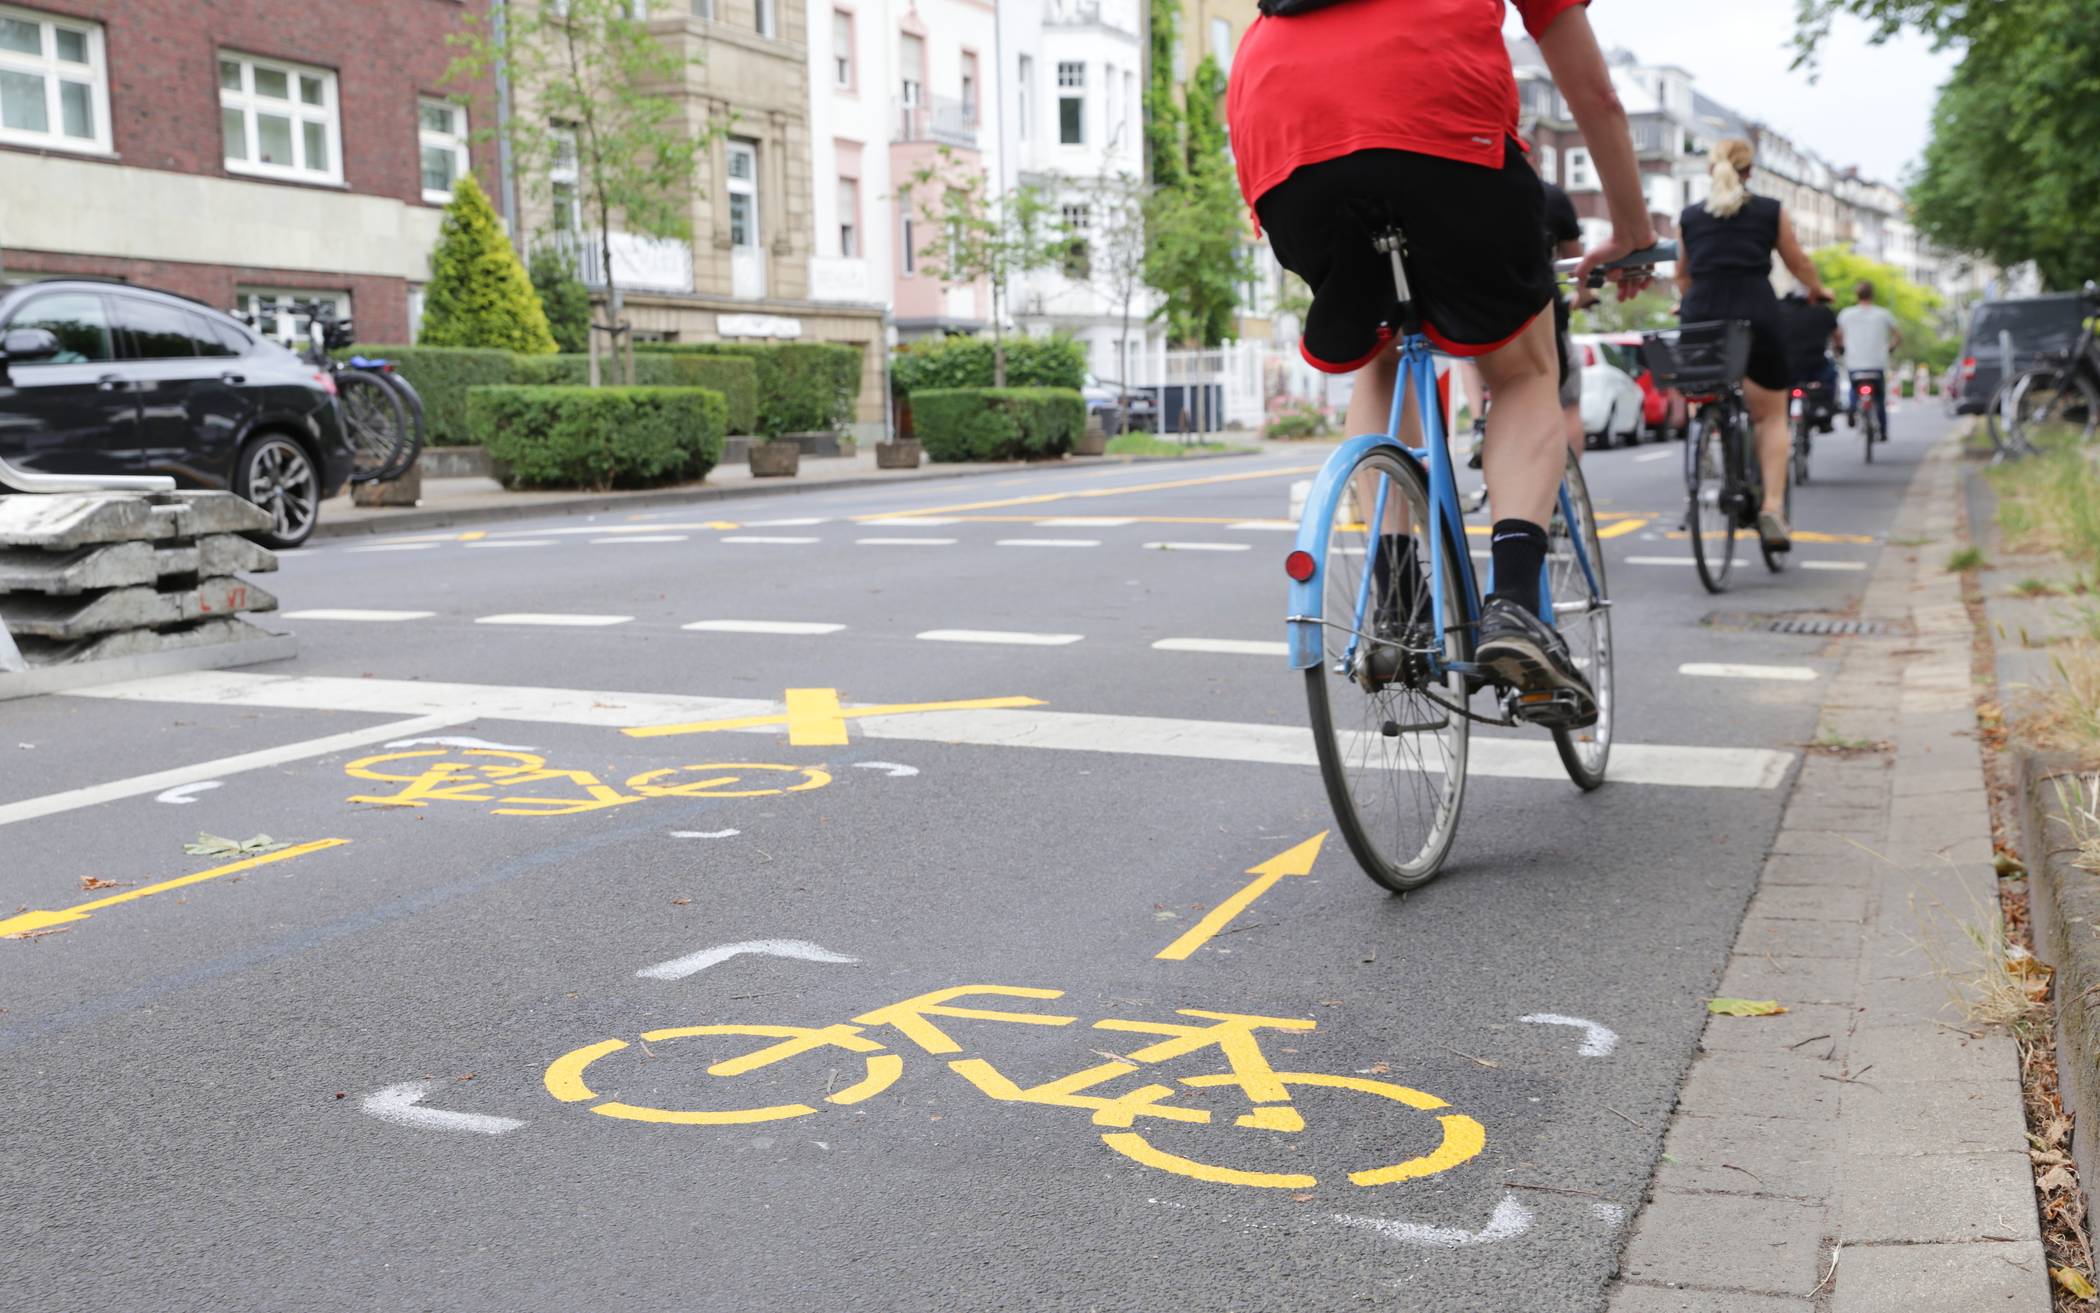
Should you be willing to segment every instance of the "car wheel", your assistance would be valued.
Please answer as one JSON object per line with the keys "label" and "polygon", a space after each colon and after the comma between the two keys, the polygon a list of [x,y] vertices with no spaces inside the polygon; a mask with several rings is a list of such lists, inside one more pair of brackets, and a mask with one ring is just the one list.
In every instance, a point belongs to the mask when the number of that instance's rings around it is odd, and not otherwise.
{"label": "car wheel", "polygon": [[305,543],[317,526],[321,497],[320,477],[309,451],[294,438],[272,432],[255,438],[243,449],[235,474],[234,491],[273,516],[273,528],[254,533],[256,540],[273,549],[293,548]]}

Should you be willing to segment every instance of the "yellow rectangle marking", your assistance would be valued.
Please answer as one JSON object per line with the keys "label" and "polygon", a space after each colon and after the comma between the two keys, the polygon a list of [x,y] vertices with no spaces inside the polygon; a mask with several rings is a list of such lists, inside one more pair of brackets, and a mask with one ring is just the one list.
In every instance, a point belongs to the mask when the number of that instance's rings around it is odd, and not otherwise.
{"label": "yellow rectangle marking", "polygon": [[0,921],[0,937],[18,937],[49,926],[87,919],[92,912],[161,893],[350,843],[347,838],[335,838],[309,842],[279,851],[265,854],[58,910],[31,910]]}
{"label": "yellow rectangle marking", "polygon": [[785,691],[786,717],[790,744],[798,746],[844,746],[849,742],[836,689],[789,689]]}
{"label": "yellow rectangle marking", "polygon": [[1647,526],[1652,520],[1644,518],[1627,518],[1602,527],[1597,532],[1598,539],[1610,539],[1633,533]]}

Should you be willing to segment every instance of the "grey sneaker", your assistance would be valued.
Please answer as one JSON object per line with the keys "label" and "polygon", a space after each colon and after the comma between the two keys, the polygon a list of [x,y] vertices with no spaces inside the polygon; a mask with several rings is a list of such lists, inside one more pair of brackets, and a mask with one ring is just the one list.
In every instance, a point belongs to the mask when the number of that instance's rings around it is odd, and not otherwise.
{"label": "grey sneaker", "polygon": [[1495,598],[1488,602],[1479,624],[1476,662],[1518,693],[1517,716],[1527,722],[1553,728],[1584,728],[1597,722],[1595,694],[1573,660],[1561,635],[1535,615],[1507,599]]}
{"label": "grey sneaker", "polygon": [[1757,528],[1761,543],[1765,549],[1776,552],[1790,551],[1791,546],[1791,535],[1790,528],[1783,516],[1772,511],[1763,511],[1758,515]]}

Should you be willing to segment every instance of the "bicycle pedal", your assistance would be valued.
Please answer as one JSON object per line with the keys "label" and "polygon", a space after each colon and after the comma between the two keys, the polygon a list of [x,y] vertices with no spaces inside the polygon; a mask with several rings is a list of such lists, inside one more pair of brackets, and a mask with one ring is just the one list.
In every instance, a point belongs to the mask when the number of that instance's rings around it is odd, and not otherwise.
{"label": "bicycle pedal", "polygon": [[1511,719],[1527,724],[1554,729],[1584,728],[1597,722],[1593,711],[1585,715],[1581,698],[1569,689],[1550,690],[1512,690],[1507,701]]}

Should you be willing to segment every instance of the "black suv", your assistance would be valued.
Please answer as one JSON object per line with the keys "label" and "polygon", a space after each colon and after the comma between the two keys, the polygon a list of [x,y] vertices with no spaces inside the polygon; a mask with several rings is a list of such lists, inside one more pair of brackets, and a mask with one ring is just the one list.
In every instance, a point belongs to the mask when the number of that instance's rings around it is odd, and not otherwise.
{"label": "black suv", "polygon": [[2000,330],[2011,332],[2015,374],[2034,366],[2043,353],[2068,353],[2078,341],[2085,312],[2078,292],[1985,302],[1975,309],[1961,355],[1954,368],[1956,414],[1984,414],[2001,382],[2003,353]]}
{"label": "black suv", "polygon": [[322,502],[342,489],[353,462],[330,376],[216,310],[183,297],[122,284],[64,278],[0,291],[0,488],[15,474],[55,476],[165,475],[186,487],[232,490],[274,514],[275,528],[259,537],[273,547],[294,547],[311,536]]}

